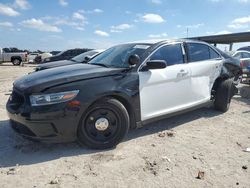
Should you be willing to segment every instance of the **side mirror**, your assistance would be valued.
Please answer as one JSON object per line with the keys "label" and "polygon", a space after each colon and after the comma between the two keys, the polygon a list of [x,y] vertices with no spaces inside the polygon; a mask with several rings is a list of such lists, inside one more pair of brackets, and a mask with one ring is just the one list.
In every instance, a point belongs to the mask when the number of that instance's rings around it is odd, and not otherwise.
{"label": "side mirror", "polygon": [[167,62],[164,60],[151,60],[147,62],[145,67],[143,67],[144,70],[157,69],[163,69],[167,67]]}
{"label": "side mirror", "polygon": [[140,57],[136,54],[132,55],[131,55],[128,60],[129,65],[133,65],[131,66],[136,65],[140,63]]}

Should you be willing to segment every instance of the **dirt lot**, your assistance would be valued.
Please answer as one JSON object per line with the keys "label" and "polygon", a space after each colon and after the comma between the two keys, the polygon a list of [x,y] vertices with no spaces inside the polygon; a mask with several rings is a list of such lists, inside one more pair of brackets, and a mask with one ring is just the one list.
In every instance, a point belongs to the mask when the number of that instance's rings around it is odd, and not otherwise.
{"label": "dirt lot", "polygon": [[149,125],[143,128],[131,131],[123,142],[114,149],[100,152],[79,147],[76,143],[46,145],[25,140],[14,133],[9,126],[5,106],[12,83],[15,79],[33,70],[34,67],[15,67],[9,64],[0,65],[0,187],[72,187],[194,187],[250,187],[250,153],[242,151],[250,145],[250,100],[243,99],[237,95],[232,102],[230,111],[224,114],[205,108]]}

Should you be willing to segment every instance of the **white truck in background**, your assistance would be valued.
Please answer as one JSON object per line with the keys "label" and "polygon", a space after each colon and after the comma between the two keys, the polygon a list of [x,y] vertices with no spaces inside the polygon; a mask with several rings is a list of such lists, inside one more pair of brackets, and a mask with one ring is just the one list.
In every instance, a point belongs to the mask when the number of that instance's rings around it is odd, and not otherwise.
{"label": "white truck in background", "polygon": [[4,62],[12,62],[12,64],[16,66],[16,65],[20,65],[23,62],[27,61],[27,56],[28,56],[27,52],[12,52],[11,49],[7,48],[0,48],[0,64]]}

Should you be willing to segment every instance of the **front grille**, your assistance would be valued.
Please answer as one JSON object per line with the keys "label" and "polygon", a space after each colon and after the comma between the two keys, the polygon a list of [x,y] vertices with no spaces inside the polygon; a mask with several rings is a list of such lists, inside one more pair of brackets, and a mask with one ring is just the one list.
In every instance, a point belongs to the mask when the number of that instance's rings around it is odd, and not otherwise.
{"label": "front grille", "polygon": [[13,91],[10,97],[10,98],[9,102],[10,100],[10,105],[13,110],[17,110],[21,107],[20,106],[24,104],[24,97],[14,90]]}

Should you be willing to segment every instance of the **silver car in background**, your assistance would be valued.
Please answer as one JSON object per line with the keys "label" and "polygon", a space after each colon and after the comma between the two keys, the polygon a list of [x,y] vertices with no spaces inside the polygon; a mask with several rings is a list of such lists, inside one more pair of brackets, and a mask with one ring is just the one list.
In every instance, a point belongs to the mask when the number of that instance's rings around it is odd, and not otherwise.
{"label": "silver car in background", "polygon": [[240,63],[243,73],[242,78],[242,82],[245,82],[250,83],[250,69],[249,71],[250,63],[250,52],[248,51],[242,50],[238,50],[240,51],[236,51],[233,55],[233,57],[238,58],[236,59],[240,59]]}

